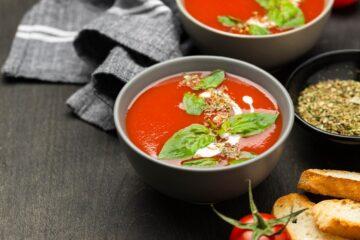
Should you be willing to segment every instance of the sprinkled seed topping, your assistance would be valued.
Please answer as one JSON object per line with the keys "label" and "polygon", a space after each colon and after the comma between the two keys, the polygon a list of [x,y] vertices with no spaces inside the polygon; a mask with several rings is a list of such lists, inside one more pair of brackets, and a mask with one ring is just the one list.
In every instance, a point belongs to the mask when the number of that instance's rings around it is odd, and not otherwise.
{"label": "sprinkled seed topping", "polygon": [[187,74],[184,74],[183,79],[184,80],[180,82],[180,86],[186,86],[192,88],[198,84],[201,80],[201,74],[191,73]]}
{"label": "sprinkled seed topping", "polygon": [[[242,21],[236,18],[229,16],[220,16],[218,20],[223,26],[228,27],[229,27],[232,32],[235,32],[241,34],[252,34],[251,31],[251,25],[254,25],[268,29],[270,29],[276,27],[275,23],[269,20],[267,16],[261,16],[257,13],[259,12],[254,12],[252,17],[250,18],[245,22]],[[233,24],[228,24],[231,23]]]}
{"label": "sprinkled seed topping", "polygon": [[206,121],[207,120],[211,120],[215,125],[220,126],[223,122],[225,120],[231,116],[235,114],[233,108],[234,102],[226,92],[227,88],[223,86],[222,86],[217,89],[210,89],[205,92],[206,94],[207,92],[209,97],[204,98],[208,107],[207,107],[204,112]]}
{"label": "sprinkled seed topping", "polygon": [[323,130],[337,134],[351,136],[360,136],[360,82],[353,80],[326,80],[328,81],[323,81],[308,87],[302,91],[298,100],[298,107],[297,109],[301,117],[306,121],[312,125]]}
{"label": "sprinkled seed topping", "polygon": [[226,143],[223,148],[222,151],[221,155],[223,158],[232,159],[239,159],[239,156],[240,158],[242,152],[241,151],[238,146],[239,145],[233,145]]}

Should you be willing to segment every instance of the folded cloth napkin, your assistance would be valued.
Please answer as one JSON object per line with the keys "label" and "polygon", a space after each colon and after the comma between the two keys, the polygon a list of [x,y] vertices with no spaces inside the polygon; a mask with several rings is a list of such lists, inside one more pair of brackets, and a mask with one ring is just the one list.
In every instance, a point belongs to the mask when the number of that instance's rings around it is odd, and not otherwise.
{"label": "folded cloth napkin", "polygon": [[81,119],[96,125],[105,130],[110,130],[114,128],[113,117],[112,118],[114,100],[121,87],[135,75],[152,64],[183,55],[184,50],[181,44],[181,29],[176,16],[174,0],[42,0],[27,12],[17,30],[10,53],[2,69],[4,76],[16,78],[35,79],[52,82],[87,83],[84,87],[77,91],[66,102]]}

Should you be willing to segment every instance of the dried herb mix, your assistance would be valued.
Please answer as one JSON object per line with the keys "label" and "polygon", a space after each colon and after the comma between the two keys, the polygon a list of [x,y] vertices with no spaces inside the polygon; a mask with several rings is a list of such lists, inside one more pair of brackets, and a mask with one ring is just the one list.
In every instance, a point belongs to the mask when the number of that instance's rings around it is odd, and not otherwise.
{"label": "dried herb mix", "polygon": [[360,82],[353,80],[326,80],[310,86],[303,90],[300,95],[298,101],[298,112],[305,121],[316,127],[329,132],[342,135],[353,136],[360,136]]}

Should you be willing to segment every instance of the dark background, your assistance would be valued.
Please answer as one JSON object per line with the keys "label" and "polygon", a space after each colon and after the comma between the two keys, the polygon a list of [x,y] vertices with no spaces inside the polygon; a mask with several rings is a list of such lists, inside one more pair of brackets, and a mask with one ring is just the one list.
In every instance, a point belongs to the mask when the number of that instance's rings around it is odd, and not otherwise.
{"label": "dark background", "polygon": [[[66,99],[80,86],[31,82],[9,82],[1,79],[0,86],[0,239],[173,239],[226,239],[231,228],[215,216],[207,206],[192,205],[169,198],[153,190],[142,182],[128,163],[123,151],[123,147],[112,133],[106,133],[77,119],[65,105]],[[301,128],[296,124],[291,135],[286,144],[286,149],[279,164],[267,180],[254,190],[258,207],[263,211],[270,211],[273,203],[277,198],[285,194],[296,191],[296,183],[301,172],[308,168],[324,168],[360,171],[360,146],[344,146],[318,139]],[[315,54],[331,50],[349,48],[360,49],[360,5],[348,9],[334,12],[319,42],[309,54],[291,66],[286,66],[274,73],[283,83],[298,63]],[[17,25],[25,12],[36,0],[0,0],[0,66],[4,62],[9,50]],[[219,204],[219,209],[232,216],[239,217],[248,212],[247,195],[239,198]]]}

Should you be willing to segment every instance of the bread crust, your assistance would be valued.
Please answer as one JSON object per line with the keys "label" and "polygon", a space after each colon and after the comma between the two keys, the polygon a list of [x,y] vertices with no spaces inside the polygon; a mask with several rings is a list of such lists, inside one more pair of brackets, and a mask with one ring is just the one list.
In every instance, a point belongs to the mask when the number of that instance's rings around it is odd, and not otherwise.
{"label": "bread crust", "polygon": [[307,208],[309,209],[298,216],[296,222],[290,222],[286,229],[288,233],[292,240],[345,240],[344,238],[327,233],[321,232],[316,226],[312,212],[312,208],[315,204],[309,200],[306,196],[295,193],[290,194],[280,198],[274,203],[273,210],[273,215],[278,218],[282,217],[290,213],[291,209],[294,211],[297,211],[301,209]]}
{"label": "bread crust", "polygon": [[[306,196],[296,193],[293,193],[286,195],[277,199],[273,206],[273,208],[272,212],[274,216],[278,218],[283,217],[283,214],[278,214],[280,213],[282,208],[291,208],[291,205],[295,205],[295,202],[299,204],[296,205],[302,205],[303,208],[310,208],[315,204],[310,201]],[[292,240],[301,240],[297,235],[295,229],[292,229],[289,225],[286,229],[288,233]],[[309,210],[307,210],[307,211],[302,214],[308,214]],[[300,209],[298,209],[293,209],[293,211],[296,211]],[[285,213],[289,215],[290,212]]]}
{"label": "bread crust", "polygon": [[290,202],[297,202],[301,204],[304,208],[310,208],[315,205],[313,202],[312,202],[304,195],[296,193],[290,193],[290,194],[283,196],[277,199],[274,205],[274,206],[273,211],[275,210],[274,208],[276,207],[280,207],[284,205],[286,205]]}
{"label": "bread crust", "polygon": [[338,207],[340,212],[341,207],[346,205],[349,207],[360,209],[360,203],[355,202],[351,200],[346,199],[342,200],[326,200],[319,203],[315,205],[312,209],[312,213],[314,217],[317,227],[322,231],[328,233],[346,238],[353,239],[360,239],[360,218],[358,221],[354,221],[345,217],[336,214],[337,212],[331,214],[331,208]]}
{"label": "bread crust", "polygon": [[328,170],[309,169],[303,172],[301,176],[297,187],[308,192],[329,196],[340,198],[346,198],[351,199],[356,201],[360,201],[360,182],[353,179],[326,175],[328,172],[347,174],[355,174],[353,173],[344,171]]}

